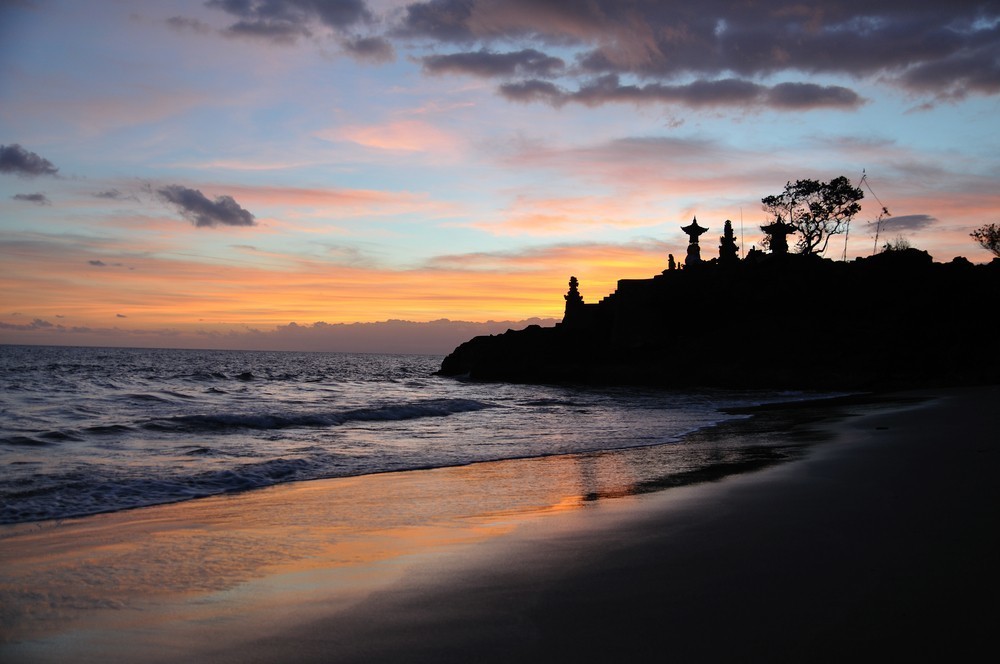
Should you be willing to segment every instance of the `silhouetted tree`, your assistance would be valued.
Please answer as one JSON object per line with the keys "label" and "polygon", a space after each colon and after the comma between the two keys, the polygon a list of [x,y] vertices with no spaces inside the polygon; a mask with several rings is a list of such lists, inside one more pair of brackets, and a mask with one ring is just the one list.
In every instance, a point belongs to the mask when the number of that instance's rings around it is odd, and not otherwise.
{"label": "silhouetted tree", "polygon": [[1000,225],[990,223],[974,230],[970,235],[978,244],[995,256],[1000,257]]}
{"label": "silhouetted tree", "polygon": [[798,233],[796,247],[800,254],[825,253],[831,236],[845,232],[850,221],[860,210],[860,200],[865,196],[861,189],[853,186],[844,175],[827,182],[807,179],[787,183],[783,193],[762,198],[763,209],[779,221],[784,221],[794,227]]}
{"label": "silhouetted tree", "polygon": [[882,250],[883,252],[904,251],[912,248],[912,245],[906,237],[899,235],[894,239],[884,244]]}

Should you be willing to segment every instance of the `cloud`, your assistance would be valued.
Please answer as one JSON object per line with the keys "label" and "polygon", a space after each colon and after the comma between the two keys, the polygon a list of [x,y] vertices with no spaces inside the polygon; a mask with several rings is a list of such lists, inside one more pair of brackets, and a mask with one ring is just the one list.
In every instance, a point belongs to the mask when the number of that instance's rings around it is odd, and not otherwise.
{"label": "cloud", "polygon": [[910,214],[896,217],[888,217],[883,222],[883,227],[892,230],[897,230],[914,231],[928,228],[938,221],[935,217],[925,214]]}
{"label": "cloud", "polygon": [[37,318],[30,323],[26,324],[13,324],[0,321],[0,329],[14,331],[31,331],[51,329],[62,326],[55,326],[52,322]]}
{"label": "cloud", "polygon": [[[180,115],[215,99],[212,92],[199,86],[174,87],[149,80],[135,82],[135,87],[128,85],[101,85],[89,83],[82,78],[73,78],[57,83],[51,80],[44,84],[40,80],[31,95],[9,95],[4,100],[4,112],[15,117],[30,118],[41,126],[65,123],[68,131],[78,132],[91,138],[104,133],[122,130],[128,127],[144,126]],[[46,174],[55,174],[54,169]]]}
{"label": "cloud", "polygon": [[[732,94],[735,80],[749,86],[747,94],[760,105],[798,110],[822,107],[852,109],[860,103],[851,88],[813,80],[817,76],[887,82],[909,92],[926,93],[937,99],[959,99],[970,94],[1000,94],[1000,11],[993,2],[944,3],[934,0],[872,4],[861,0],[836,0],[812,5],[795,0],[768,0],[751,4],[741,0],[706,0],[696,3],[606,0],[571,2],[560,0],[434,0],[410,3],[376,17],[363,0],[209,0],[205,4],[233,19],[222,34],[288,44],[326,31],[337,34],[347,55],[378,64],[394,59],[393,40],[407,41],[419,48],[461,44],[466,51],[418,56],[426,73],[522,78],[503,91],[509,99],[558,99],[550,87],[547,93],[537,79],[564,77],[563,86],[584,91],[588,81],[610,75],[633,77],[643,96],[696,105],[697,87],[728,87]],[[176,16],[166,20],[172,29],[205,32],[212,28],[198,19]],[[761,85],[769,76],[784,81],[770,87]],[[351,31],[365,25],[370,36],[360,37]],[[517,43],[522,50],[497,52]]]}
{"label": "cloud", "polygon": [[[66,326],[37,318],[28,324],[17,324],[0,321],[0,330],[11,334],[0,336],[4,339],[3,343],[19,343],[38,344],[41,337],[43,343],[50,341],[77,343],[96,346],[130,346],[134,344],[130,339],[141,339],[137,344],[142,347],[149,346],[150,342],[158,343],[158,347],[177,347],[176,339],[182,334],[177,330],[164,328],[158,329],[144,329],[96,328],[85,326]],[[40,331],[52,336],[40,337],[33,335],[20,337],[20,333],[31,333]],[[55,318],[65,318],[61,314]],[[72,335],[69,339],[64,335]]]}
{"label": "cloud", "polygon": [[224,32],[229,35],[263,39],[277,43],[292,43],[300,37],[309,37],[312,33],[311,27],[318,25],[340,31],[362,22],[368,21],[372,18],[363,0],[208,0],[206,6],[223,11],[237,19]]}
{"label": "cloud", "polygon": [[139,200],[137,196],[133,194],[126,194],[116,189],[112,189],[92,193],[95,198],[110,200],[125,201],[125,200],[138,202]]}
{"label": "cloud", "polygon": [[1000,93],[1000,44],[994,44],[989,47],[974,49],[938,61],[922,63],[908,69],[901,78],[902,83],[913,90],[934,92],[938,97],[945,98],[961,99],[974,92],[988,95]]}
{"label": "cloud", "polygon": [[484,49],[478,51],[426,56],[421,59],[424,71],[432,74],[455,73],[486,77],[507,77],[517,75],[533,76],[546,78],[558,75],[565,68],[565,62],[560,58],[551,56],[534,49],[524,49],[519,51],[498,53]]}
{"label": "cloud", "polygon": [[225,34],[235,37],[244,37],[261,39],[279,44],[292,44],[300,37],[312,35],[305,26],[281,21],[268,21],[256,20],[254,21],[238,21],[227,28]]}
{"label": "cloud", "polygon": [[500,85],[499,91],[503,96],[512,101],[525,103],[539,101],[547,102],[555,106],[565,103],[567,93],[553,83],[536,79],[531,79],[524,81]]}
{"label": "cloud", "polygon": [[[213,187],[226,190],[246,204],[256,207],[284,207],[295,208],[295,215],[318,217],[328,220],[332,218],[342,219],[363,217],[404,215],[417,213],[435,217],[453,217],[463,214],[463,208],[451,202],[436,200],[423,193],[358,189],[322,188],[310,188],[228,184]],[[330,140],[339,140],[330,135]]]}
{"label": "cloud", "polygon": [[[430,0],[409,4],[403,13],[395,35],[452,44],[487,46],[506,43],[531,43],[535,49],[576,52],[577,85],[591,76],[631,75],[642,81],[679,85],[687,81],[713,81],[731,78],[753,84],[776,74],[791,83],[804,83],[801,77],[831,76],[884,81],[910,91],[957,99],[972,94],[1000,94],[1000,11],[994,2],[944,3],[934,0],[872,4],[861,0],[835,0],[814,4],[783,0],[748,3],[743,0],[705,0],[699,3],[604,0],[569,2],[555,0]],[[772,104],[816,106],[814,91],[776,88]],[[836,90],[826,90],[827,105],[852,106],[837,101]],[[523,96],[539,85],[511,89]]]}
{"label": "cloud", "polygon": [[462,343],[475,336],[501,334],[509,329],[521,329],[532,324],[552,327],[558,320],[551,318],[534,318],[525,320],[489,321],[479,323],[442,319],[425,322],[414,322],[402,320],[391,320],[368,323],[335,323],[317,322],[310,325],[293,323],[278,326],[272,331],[243,335],[243,343],[249,342],[255,347],[295,350],[302,349],[347,352],[389,352],[423,354],[446,354]]}
{"label": "cloud", "polygon": [[189,31],[201,34],[207,34],[212,32],[213,28],[209,25],[197,19],[180,16],[176,16],[166,19],[166,24],[172,29],[179,31]]}
{"label": "cloud", "polygon": [[[757,210],[762,191],[788,179],[791,165],[756,161],[752,152],[702,137],[660,136],[635,136],[626,138],[574,145],[555,142],[550,139],[522,140],[503,158],[505,166],[524,171],[540,170],[557,178],[566,176],[588,183],[592,190],[587,195],[602,197],[609,204],[619,206],[618,218],[636,220],[678,216],[690,222],[691,205],[697,206],[700,214],[712,207],[750,205]],[[519,197],[523,201],[529,201],[534,197],[550,198],[550,193],[522,192]],[[587,215],[587,209],[581,209],[580,214]]]}
{"label": "cloud", "polygon": [[593,107],[611,103],[633,103],[638,105],[653,103],[679,104],[694,107],[738,106],[747,108],[768,107],[775,110],[798,111],[822,108],[849,110],[859,106],[865,101],[852,90],[839,86],[825,86],[809,83],[783,83],[771,87],[741,79],[699,80],[679,85],[652,83],[640,86],[622,83],[616,74],[609,74],[585,83],[575,91],[567,91],[549,82],[535,79],[500,85],[499,92],[511,101],[524,102],[542,101],[557,107],[571,102]]}
{"label": "cloud", "polygon": [[549,327],[558,322],[558,318],[531,318],[519,320],[472,322],[443,319],[421,322],[394,319],[368,323],[333,323],[319,322],[304,324],[294,322],[278,325],[268,331],[252,328],[224,331],[200,329],[192,333],[170,328],[142,329],[103,328],[83,326],[65,326],[37,318],[30,323],[20,324],[0,321],[0,340],[4,343],[64,343],[100,346],[124,346],[274,350],[379,353],[383,352],[443,355],[474,336],[500,334],[510,329],[522,329],[531,324]]}
{"label": "cloud", "polygon": [[219,225],[232,226],[252,226],[256,224],[254,215],[240,206],[231,196],[218,196],[213,202],[200,191],[179,185],[170,185],[157,190],[157,195],[163,200],[175,206],[182,216],[193,222],[196,227],[215,227]]}
{"label": "cloud", "polygon": [[118,313],[117,315],[116,313],[116,318],[127,318],[127,316],[123,314]]}
{"label": "cloud", "polygon": [[391,121],[385,124],[342,126],[330,131],[321,132],[318,136],[326,140],[339,140],[352,142],[366,147],[389,151],[449,154],[456,152],[459,147],[458,139],[450,133],[422,120],[401,119]]}
{"label": "cloud", "polygon": [[358,60],[379,64],[393,61],[395,57],[395,51],[391,43],[383,37],[360,37],[348,39],[343,42],[343,47],[348,54]]}
{"label": "cloud", "polygon": [[[11,233],[0,239],[7,274],[5,310],[22,312],[22,318],[0,317],[11,323],[25,323],[37,317],[51,320],[53,313],[72,313],[72,324],[98,329],[128,308],[122,302],[142,302],[141,322],[129,315],[129,320],[148,330],[172,328],[191,333],[194,329],[229,330],[251,326],[267,329],[293,321],[326,321],[331,324],[396,319],[425,322],[440,319],[479,321],[562,316],[567,278],[574,273],[585,287],[585,295],[594,301],[614,290],[618,279],[648,277],[666,268],[666,253],[681,253],[687,239],[678,228],[670,233],[671,242],[611,243],[531,247],[489,254],[462,255],[459,243],[450,249],[452,256],[431,262],[416,254],[407,268],[345,263],[352,257],[310,250],[307,255],[277,252],[232,258],[209,258],[155,245],[79,237],[65,234]],[[135,270],[114,267],[117,260],[134,264]],[[90,260],[103,261],[106,267],[89,265]]]}
{"label": "cloud", "polygon": [[833,85],[829,86],[824,86],[812,83],[796,83],[790,82],[776,85],[767,90],[765,94],[767,105],[775,109],[792,110],[807,110],[817,108],[829,108],[852,109],[864,103],[863,99],[853,91],[847,88]]}
{"label": "cloud", "polygon": [[100,260],[89,260],[88,263],[89,264],[96,267],[103,267],[107,266],[107,264]]}
{"label": "cloud", "polygon": [[[658,240],[645,239],[626,243],[602,243],[592,242],[562,243],[538,246],[518,251],[497,251],[439,255],[428,261],[428,268],[469,274],[479,272],[515,275],[521,273],[531,275],[552,271],[559,273],[570,268],[599,275],[603,283],[614,284],[618,278],[656,274],[664,268],[667,253],[673,249],[670,245]],[[683,233],[677,230],[677,246],[686,247]]]}
{"label": "cloud", "polygon": [[16,194],[12,196],[12,199],[24,202],[28,202],[40,205],[49,205],[52,203],[44,193],[33,193],[31,194]]}
{"label": "cloud", "polygon": [[11,173],[23,177],[33,177],[41,175],[57,175],[58,169],[50,161],[33,152],[26,150],[18,144],[12,144],[8,146],[0,145],[0,173]]}
{"label": "cloud", "polygon": [[651,209],[646,198],[640,197],[636,199],[616,193],[615,195],[544,196],[518,195],[496,220],[478,220],[460,224],[498,235],[527,235],[538,236],[577,235],[582,231],[601,227],[622,229],[657,226],[663,223],[659,208]]}

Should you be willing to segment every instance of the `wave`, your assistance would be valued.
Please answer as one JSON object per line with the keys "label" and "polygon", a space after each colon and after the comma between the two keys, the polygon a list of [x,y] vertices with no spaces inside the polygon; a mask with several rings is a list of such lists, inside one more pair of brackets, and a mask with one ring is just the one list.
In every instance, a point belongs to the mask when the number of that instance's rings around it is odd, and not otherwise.
{"label": "wave", "polygon": [[228,376],[222,372],[216,371],[195,371],[190,373],[179,373],[167,377],[168,380],[185,380],[201,382],[221,380],[228,380]]}
{"label": "wave", "polygon": [[205,447],[195,447],[183,452],[184,456],[218,456],[218,451],[211,448]]}
{"label": "wave", "polygon": [[171,403],[170,400],[158,395],[146,393],[131,393],[127,394],[121,395],[121,399],[130,401],[139,402],[162,403]]}
{"label": "wave", "polygon": [[108,436],[127,433],[133,431],[133,429],[127,425],[117,424],[110,424],[108,425],[96,425],[88,427],[82,430],[86,433],[96,435],[108,435]]}
{"label": "wave", "polygon": [[51,431],[39,435],[40,438],[43,438],[49,441],[62,442],[78,442],[83,440],[83,438],[75,433],[64,431]]}
{"label": "wave", "polygon": [[192,401],[197,399],[197,397],[177,391],[169,390],[159,390],[155,392],[131,393],[120,395],[118,399],[140,403],[165,404],[174,404],[180,401]]}
{"label": "wave", "polygon": [[16,435],[7,437],[0,438],[0,444],[2,444],[17,447],[40,447],[49,445],[52,443],[27,436]]}
{"label": "wave", "polygon": [[537,398],[539,399],[534,399],[519,401],[518,405],[533,407],[578,407],[582,405],[572,400],[559,398]]}
{"label": "wave", "polygon": [[48,485],[4,492],[0,504],[0,524],[7,524],[58,518],[68,518],[174,502],[265,487],[296,480],[316,478],[318,469],[329,463],[327,458],[277,458],[262,462],[246,464],[229,469],[200,472],[192,475],[159,478],[149,477],[126,477],[81,479],[82,475],[66,475]]}
{"label": "wave", "polygon": [[342,425],[351,422],[395,421],[418,419],[428,417],[443,417],[459,413],[476,411],[496,407],[491,404],[469,399],[430,399],[421,401],[320,413],[313,412],[301,413],[225,413],[186,415],[152,419],[141,426],[147,430],[190,433],[195,432],[219,432],[232,429],[268,430],[298,427],[326,427]]}
{"label": "wave", "polygon": [[[167,378],[170,380],[201,382],[228,381],[251,381],[261,377],[248,370],[237,373],[229,374],[219,371],[196,371],[189,373],[183,373],[173,374]],[[293,380],[298,377],[293,374],[287,374],[276,378],[283,380]]]}

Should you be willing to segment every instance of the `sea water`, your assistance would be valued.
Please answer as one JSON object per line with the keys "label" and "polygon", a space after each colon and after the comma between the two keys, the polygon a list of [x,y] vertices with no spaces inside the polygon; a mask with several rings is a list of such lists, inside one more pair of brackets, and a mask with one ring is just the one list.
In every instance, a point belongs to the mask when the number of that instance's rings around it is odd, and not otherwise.
{"label": "sea water", "polygon": [[789,393],[694,391],[489,383],[435,376],[441,356],[14,346],[0,346],[0,524],[64,518],[178,501],[296,481],[424,469],[507,459],[566,454],[595,454],[628,448],[659,446],[669,462],[658,473],[683,473],[730,462],[741,450],[708,448],[685,442],[684,435],[733,417],[722,409],[799,398]]}

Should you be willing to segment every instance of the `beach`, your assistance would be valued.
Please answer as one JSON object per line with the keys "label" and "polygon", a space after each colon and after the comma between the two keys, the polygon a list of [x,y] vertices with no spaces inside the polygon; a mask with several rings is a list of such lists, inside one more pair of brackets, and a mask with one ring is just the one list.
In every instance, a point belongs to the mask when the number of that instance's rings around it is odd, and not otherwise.
{"label": "beach", "polygon": [[56,522],[4,526],[0,532],[0,657],[6,662],[104,661],[307,662],[591,661],[653,658],[681,661],[839,661],[883,655],[893,661],[963,660],[990,649],[996,618],[1000,464],[995,419],[1000,387],[904,393],[821,408],[829,417],[783,410],[780,430],[754,428],[761,417],[724,424],[698,436],[783,436],[791,453],[782,464],[767,458],[677,486],[645,485],[626,492],[602,492],[650,451],[632,450],[479,463],[458,467],[296,483],[230,495]]}

